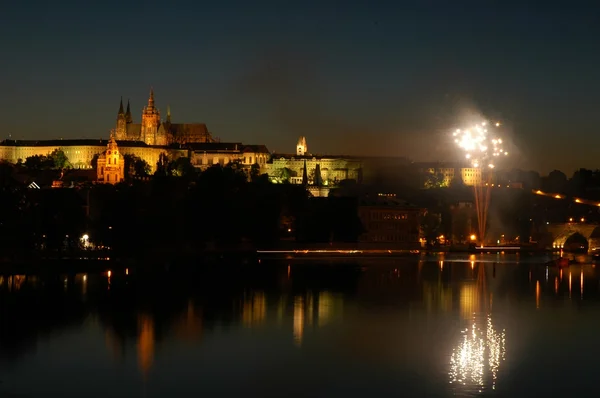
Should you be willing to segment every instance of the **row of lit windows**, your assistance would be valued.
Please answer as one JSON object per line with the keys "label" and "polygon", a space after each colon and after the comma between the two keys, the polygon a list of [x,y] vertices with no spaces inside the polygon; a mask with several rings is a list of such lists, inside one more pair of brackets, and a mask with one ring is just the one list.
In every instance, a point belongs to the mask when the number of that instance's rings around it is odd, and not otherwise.
{"label": "row of lit windows", "polygon": [[368,225],[368,229],[371,230],[404,230],[409,229],[410,224],[398,222],[385,222],[381,223],[377,222],[370,222]]}
{"label": "row of lit windows", "polygon": [[390,234],[382,235],[376,234],[378,235],[370,235],[368,238],[369,241],[376,242],[405,242],[409,241],[413,242],[418,241],[418,236],[414,234]]}
{"label": "row of lit windows", "polygon": [[[349,162],[345,161],[332,160],[322,159],[317,161],[313,160],[306,160],[306,163],[310,165],[315,164],[328,164],[333,166],[346,167],[349,165],[353,165],[360,169],[360,163]],[[282,159],[275,159],[272,163],[281,164],[304,164],[304,160],[299,159],[297,160]]]}
{"label": "row of lit windows", "polygon": [[372,211],[370,214],[370,220],[384,220],[388,221],[403,220],[407,220],[409,217],[409,213],[402,211],[396,211],[392,212]]}
{"label": "row of lit windows", "polygon": [[477,168],[430,168],[426,170],[430,173],[447,173],[454,174],[457,169],[461,171],[460,172],[464,173],[466,172],[477,173],[477,174],[481,173],[481,169]]}
{"label": "row of lit windows", "polygon": [[254,157],[250,156],[251,157],[244,157],[244,159],[243,163],[246,164],[256,164],[254,163],[262,164],[266,164],[267,160],[268,159],[264,156],[258,156]]}

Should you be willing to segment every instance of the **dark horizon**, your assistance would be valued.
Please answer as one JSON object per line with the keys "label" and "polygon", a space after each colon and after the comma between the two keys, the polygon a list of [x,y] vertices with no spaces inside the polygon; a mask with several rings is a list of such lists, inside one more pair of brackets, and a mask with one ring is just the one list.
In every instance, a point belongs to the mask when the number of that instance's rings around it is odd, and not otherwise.
{"label": "dark horizon", "polygon": [[465,113],[480,113],[492,120],[502,120],[507,127],[506,139],[513,142],[510,164],[520,168],[537,170],[543,175],[556,168],[570,175],[579,167],[598,169],[592,148],[600,143],[596,134],[595,95],[600,86],[596,72],[600,56],[595,50],[599,33],[597,5],[520,4],[467,2],[458,7],[436,1],[395,4],[345,5],[342,10],[332,2],[287,3],[281,6],[264,2],[252,6],[235,0],[208,6],[168,4],[143,8],[138,4],[106,1],[97,6],[31,2],[6,5],[0,18],[0,31],[5,51],[3,96],[0,100],[0,117],[5,121],[1,139],[106,138],[114,126],[120,98],[131,101],[133,117],[138,123],[152,85],[163,119],[169,104],[174,122],[203,122],[221,140],[264,144],[275,152],[290,152],[300,135],[306,136],[311,152],[360,155],[405,156],[421,161],[450,160],[459,156],[447,139],[453,128],[462,124]]}

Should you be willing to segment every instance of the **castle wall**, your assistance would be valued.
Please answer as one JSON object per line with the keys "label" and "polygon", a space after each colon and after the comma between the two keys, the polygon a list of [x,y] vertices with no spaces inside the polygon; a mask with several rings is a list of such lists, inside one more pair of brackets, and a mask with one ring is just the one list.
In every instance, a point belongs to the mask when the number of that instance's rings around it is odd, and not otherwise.
{"label": "castle wall", "polygon": [[16,163],[20,160],[24,162],[29,157],[38,155],[41,156],[47,156],[55,150],[62,149],[74,168],[91,168],[91,161],[95,154],[101,154],[105,149],[105,145],[62,146],[58,145],[44,146],[10,146],[0,146],[0,159],[12,163]]}
{"label": "castle wall", "polygon": [[[243,147],[229,151],[209,150],[205,151],[190,151],[184,148],[180,149],[134,145],[126,146],[127,141],[119,143],[119,149],[122,155],[131,155],[141,158],[149,164],[153,173],[156,169],[157,163],[161,154],[165,153],[171,159],[182,157],[188,157],[191,152],[191,162],[194,166],[202,168],[217,164],[224,165],[236,160],[249,167],[257,162],[261,166],[266,163],[269,157],[269,152],[242,152]],[[0,145],[0,160],[16,164],[20,158],[23,162],[29,157],[38,155],[47,156],[53,151],[59,149],[63,150],[73,168],[82,169],[92,169],[92,160],[96,154],[100,155],[106,151],[106,141],[97,145],[49,145],[45,146],[31,145]]]}
{"label": "castle wall", "polygon": [[193,151],[190,160],[195,167],[202,168],[206,168],[216,164],[227,165],[228,163],[237,161],[242,165],[248,168],[257,163],[261,168],[265,165],[269,158],[269,153],[247,152],[242,152],[238,149],[234,149],[229,151],[218,151],[214,152],[208,151]]}

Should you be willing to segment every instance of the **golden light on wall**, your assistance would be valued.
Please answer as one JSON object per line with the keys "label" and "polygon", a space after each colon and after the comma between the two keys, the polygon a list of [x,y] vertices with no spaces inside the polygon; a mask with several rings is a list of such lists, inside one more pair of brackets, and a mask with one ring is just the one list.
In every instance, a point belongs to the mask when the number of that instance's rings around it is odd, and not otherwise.
{"label": "golden light on wall", "polygon": [[488,315],[485,326],[481,329],[474,320],[470,327],[462,331],[463,335],[458,345],[454,348],[450,358],[450,382],[458,387],[465,386],[471,390],[475,389],[479,392],[483,392],[490,384],[492,389],[496,389],[498,374],[501,364],[505,359],[505,343],[506,339],[504,329],[501,333],[495,329],[492,323],[490,314]]}

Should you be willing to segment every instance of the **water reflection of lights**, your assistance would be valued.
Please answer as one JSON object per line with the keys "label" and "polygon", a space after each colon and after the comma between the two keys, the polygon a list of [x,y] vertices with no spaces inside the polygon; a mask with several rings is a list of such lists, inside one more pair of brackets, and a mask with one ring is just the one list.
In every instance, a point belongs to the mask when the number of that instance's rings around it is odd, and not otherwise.
{"label": "water reflection of lights", "polygon": [[296,296],[294,299],[293,324],[293,334],[294,340],[297,345],[301,345],[304,329],[304,302],[302,296]]}
{"label": "water reflection of lights", "polygon": [[450,383],[465,385],[470,385],[477,388],[480,393],[486,388],[486,379],[491,376],[491,383],[492,389],[495,389],[499,370],[501,362],[505,360],[505,331],[499,332],[492,325],[491,317],[488,315],[485,329],[483,332],[474,322],[471,327],[464,330],[462,340],[459,345],[453,351],[450,361]]}
{"label": "water reflection of lights", "polygon": [[256,326],[264,322],[266,318],[266,298],[264,292],[260,291],[256,291],[244,297],[242,311],[242,321],[245,327],[251,327]]}
{"label": "water reflection of lights", "polygon": [[148,315],[142,314],[138,316],[138,336],[137,340],[138,362],[139,368],[144,375],[148,373],[152,365],[154,356],[154,319]]}

